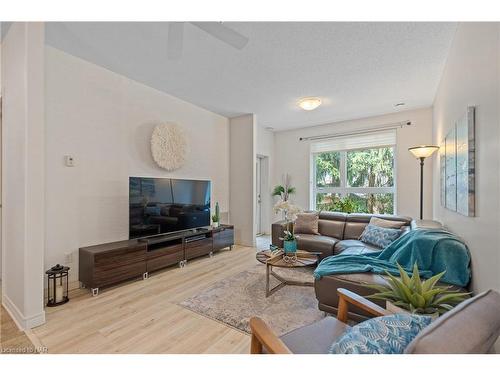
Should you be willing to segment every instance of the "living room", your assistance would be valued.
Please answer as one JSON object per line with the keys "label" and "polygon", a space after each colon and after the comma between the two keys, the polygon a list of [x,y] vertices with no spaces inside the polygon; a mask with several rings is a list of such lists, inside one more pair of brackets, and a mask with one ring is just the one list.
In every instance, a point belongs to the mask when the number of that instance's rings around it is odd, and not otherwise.
{"label": "living room", "polygon": [[[499,352],[500,316],[499,179],[500,25],[496,22],[432,22],[335,22],[279,22],[259,21],[195,22],[185,15],[175,20],[149,22],[145,19],[72,22],[38,16],[39,22],[23,22],[16,18],[1,20],[2,227],[1,231],[2,353],[75,354],[171,354],[330,353],[479,354]],[[354,334],[377,324],[405,324],[410,321],[413,336],[398,330],[395,349],[390,338],[375,340],[377,332],[353,349]]]}

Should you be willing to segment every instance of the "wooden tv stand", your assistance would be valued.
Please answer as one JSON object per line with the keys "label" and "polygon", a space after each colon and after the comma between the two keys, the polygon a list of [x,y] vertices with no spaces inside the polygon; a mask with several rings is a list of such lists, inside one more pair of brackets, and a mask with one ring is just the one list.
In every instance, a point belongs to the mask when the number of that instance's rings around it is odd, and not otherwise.
{"label": "wooden tv stand", "polygon": [[212,256],[214,252],[227,248],[231,249],[234,244],[234,227],[230,225],[222,225],[216,228],[203,228],[141,239],[135,239],[115,242],[79,248],[79,280],[83,287],[89,287],[93,296],[97,295],[100,288],[112,285],[127,280],[139,277],[147,279],[150,273],[174,265],[185,267],[188,260],[207,255]]}

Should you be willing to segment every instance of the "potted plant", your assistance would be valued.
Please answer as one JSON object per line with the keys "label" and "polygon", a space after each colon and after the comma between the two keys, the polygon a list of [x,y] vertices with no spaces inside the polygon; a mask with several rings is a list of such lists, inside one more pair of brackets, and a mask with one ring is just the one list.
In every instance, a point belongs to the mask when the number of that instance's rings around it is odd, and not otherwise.
{"label": "potted plant", "polygon": [[292,253],[296,253],[297,251],[297,239],[298,237],[292,232],[288,230],[284,231],[283,244],[283,246],[285,254]]}
{"label": "potted plant", "polygon": [[400,273],[400,277],[396,277],[387,272],[389,286],[373,285],[369,285],[378,292],[368,297],[386,301],[386,309],[394,313],[406,312],[407,313],[425,315],[436,317],[450,310],[465,299],[470,293],[457,292],[450,290],[450,286],[442,287],[435,286],[446,272],[446,270],[426,280],[422,281],[419,274],[417,263],[415,262],[411,278],[406,271],[398,264],[397,265]]}
{"label": "potted plant", "polygon": [[217,201],[215,207],[215,212],[212,216],[212,226],[216,228],[219,227],[220,223],[220,215],[219,204]]}
{"label": "potted plant", "polygon": [[295,189],[295,188],[290,185],[290,178],[288,174],[285,177],[284,181],[284,185],[277,185],[273,190],[272,196],[279,196],[281,201],[288,201],[289,199],[290,194],[294,194],[296,190]]}

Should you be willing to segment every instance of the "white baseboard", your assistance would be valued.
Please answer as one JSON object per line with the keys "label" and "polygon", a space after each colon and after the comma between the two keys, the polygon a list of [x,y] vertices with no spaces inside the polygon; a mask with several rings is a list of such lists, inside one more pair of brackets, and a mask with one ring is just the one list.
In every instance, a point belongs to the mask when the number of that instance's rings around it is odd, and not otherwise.
{"label": "white baseboard", "polygon": [[39,326],[45,323],[45,310],[40,313],[32,316],[26,317],[20,312],[16,305],[12,302],[8,296],[4,294],[2,297],[2,304],[20,330],[25,331],[25,330]]}

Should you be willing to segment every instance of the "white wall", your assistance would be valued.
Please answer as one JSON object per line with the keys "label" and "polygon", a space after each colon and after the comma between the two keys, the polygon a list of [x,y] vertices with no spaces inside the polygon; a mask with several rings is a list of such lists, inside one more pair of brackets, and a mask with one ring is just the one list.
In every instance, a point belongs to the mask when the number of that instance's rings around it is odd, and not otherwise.
{"label": "white wall", "polygon": [[3,208],[2,212],[3,256],[2,303],[21,328],[30,328],[44,323],[45,319],[44,311],[43,288],[44,269],[43,265],[44,247],[44,171],[45,144],[44,111],[44,28],[42,23],[20,23],[13,23],[2,43],[2,93],[3,103],[2,136],[3,142],[2,159],[3,163],[2,178]]}
{"label": "white wall", "polygon": [[[291,177],[291,183],[298,190],[293,198],[296,204],[305,209],[309,209],[310,185],[310,146],[308,141],[299,141],[299,137],[304,137],[351,131],[368,128],[375,128],[387,124],[410,120],[413,124],[397,130],[396,174],[397,192],[397,214],[419,218],[419,182],[420,175],[419,162],[408,152],[408,148],[415,145],[432,143],[432,108],[427,108],[416,110],[399,112],[391,114],[306,128],[275,133],[275,163],[274,184],[282,183],[283,174],[289,173]],[[430,218],[432,214],[432,163],[427,161],[424,171],[424,218]]]}
{"label": "white wall", "polygon": [[235,243],[247,246],[255,246],[255,241],[256,228],[255,221],[255,207],[256,167],[255,169],[257,128],[255,115],[249,114],[230,119],[230,221],[235,225]]}
{"label": "white wall", "polygon": [[468,245],[472,256],[473,288],[476,292],[491,288],[500,289],[499,210],[500,206],[499,195],[500,190],[499,177],[499,109],[500,105],[499,52],[499,27],[497,23],[465,23],[459,25],[450,52],[434,103],[434,144],[440,144],[456,120],[463,116],[468,105],[476,105],[476,166],[476,217],[466,217],[443,208],[440,201],[439,159],[434,160],[434,213],[435,219],[442,221],[449,229],[462,237]]}
{"label": "white wall", "polygon": [[[1,230],[2,224],[1,218],[2,220],[2,210],[1,203],[2,205],[1,186],[1,181],[2,173],[1,171],[2,167],[1,156],[0,158],[0,281],[2,278],[2,260],[3,256],[2,241],[2,232]],[[2,62],[2,46],[0,42],[0,96],[1,98],[2,86],[2,68],[1,70]],[[1,110],[2,112],[1,106],[1,102],[0,105],[0,156],[2,152],[2,130]],[[0,21],[0,31],[1,29],[2,24]]]}
{"label": "white wall", "polygon": [[260,126],[257,126],[257,140],[256,149],[257,155],[263,157],[261,166],[262,172],[262,185],[264,189],[261,193],[261,230],[263,234],[271,234],[271,225],[273,217],[272,207],[273,203],[271,193],[272,193],[274,178],[274,133]]}
{"label": "white wall", "polygon": [[[47,127],[46,152],[46,267],[59,263],[65,263],[65,253],[72,253],[71,280],[78,280],[78,247],[124,239],[128,239],[128,176],[152,176],[203,179],[211,179],[213,189],[213,205],[218,200],[222,212],[227,216],[229,205],[229,140],[228,119],[146,86],[103,68],[67,54],[51,47],[46,47],[46,121]],[[177,122],[186,130],[190,144],[190,155],[185,166],[173,173],[158,168],[150,155],[150,136],[154,126],[162,121]],[[65,167],[63,155],[73,155],[76,167]]]}

